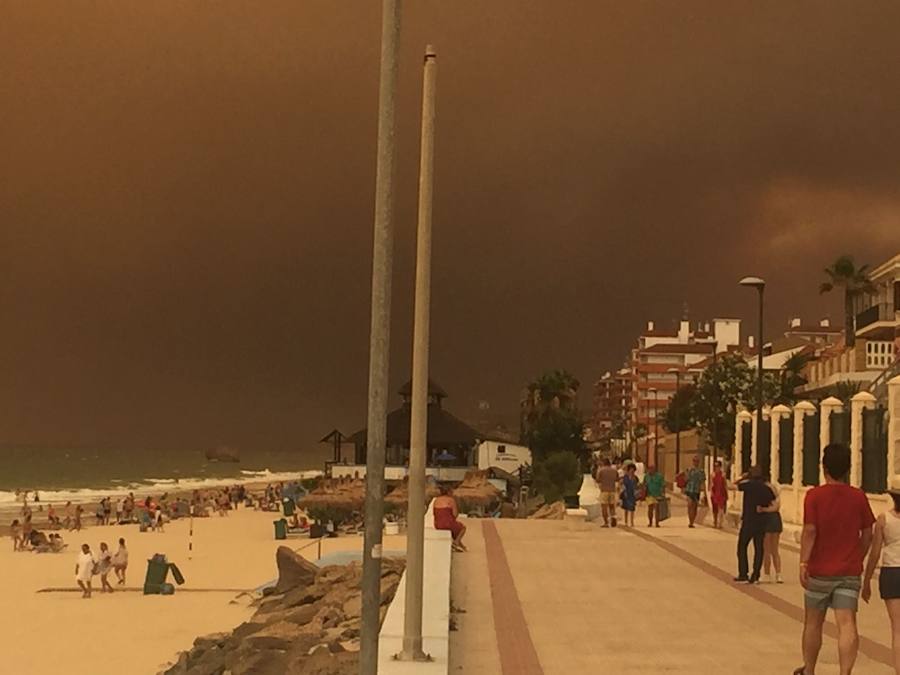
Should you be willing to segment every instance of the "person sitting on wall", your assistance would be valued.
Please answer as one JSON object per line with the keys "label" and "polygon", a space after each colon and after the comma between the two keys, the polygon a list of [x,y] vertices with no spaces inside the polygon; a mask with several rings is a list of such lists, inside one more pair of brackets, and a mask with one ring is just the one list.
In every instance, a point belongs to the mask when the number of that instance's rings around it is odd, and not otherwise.
{"label": "person sitting on wall", "polygon": [[458,505],[452,495],[452,491],[447,486],[440,486],[440,495],[434,499],[434,527],[438,530],[447,530],[451,532],[453,538],[452,547],[454,551],[463,552],[467,550],[462,540],[467,528],[458,519]]}

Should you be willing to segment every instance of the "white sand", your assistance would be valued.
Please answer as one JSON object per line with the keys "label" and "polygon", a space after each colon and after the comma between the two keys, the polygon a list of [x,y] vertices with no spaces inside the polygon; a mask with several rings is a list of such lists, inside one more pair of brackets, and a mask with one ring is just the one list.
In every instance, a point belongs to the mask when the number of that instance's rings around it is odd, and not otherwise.
{"label": "white sand", "polygon": [[[137,592],[99,593],[99,577],[94,577],[94,598],[83,600],[80,593],[35,593],[45,587],[75,587],[74,568],[81,543],[89,543],[96,555],[103,540],[115,551],[119,537],[125,537],[130,553],[127,587],[142,588],[148,558],[157,552],[166,554],[181,570],[187,580],[182,589],[253,589],[276,577],[275,551],[283,542],[295,549],[311,541],[307,538],[291,538],[286,542],[274,541],[272,522],[277,514],[241,510],[220,518],[194,519],[194,552],[188,560],[188,520],[167,524],[164,533],[139,533],[137,525],[87,528],[80,533],[62,533],[69,548],[62,554],[13,553],[9,537],[0,538],[0,637],[2,672],[35,675],[63,672],[69,675],[154,675],[181,650],[190,648],[196,636],[232,629],[253,614],[244,604],[230,604],[235,592],[178,592],[173,596],[145,596]],[[323,540],[323,554],[343,550],[362,550],[362,536]],[[385,549],[405,550],[405,537],[384,537]],[[317,556],[315,544],[301,553],[312,560]]]}

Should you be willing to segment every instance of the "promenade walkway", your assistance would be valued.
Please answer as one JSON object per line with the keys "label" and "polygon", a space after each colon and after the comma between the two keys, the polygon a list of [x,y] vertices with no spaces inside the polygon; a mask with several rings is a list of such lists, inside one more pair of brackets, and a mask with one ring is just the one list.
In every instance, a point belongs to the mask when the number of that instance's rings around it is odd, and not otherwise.
{"label": "promenade walkway", "polygon": [[[703,527],[688,529],[683,510],[676,501],[673,517],[658,529],[647,529],[642,511],[637,513],[637,529],[605,528],[572,516],[563,521],[489,520],[469,522],[468,553],[455,555],[451,593],[458,630],[451,634],[451,672],[490,675],[572,675],[602,673],[716,673],[789,674],[800,664],[799,647],[802,617],[802,590],[797,580],[798,548],[783,546],[786,585],[735,586],[735,534]],[[859,618],[862,646],[855,673],[862,675],[889,675],[890,629],[882,601],[874,599],[871,606],[863,606]],[[819,675],[838,674],[834,625],[830,621],[818,668]]]}

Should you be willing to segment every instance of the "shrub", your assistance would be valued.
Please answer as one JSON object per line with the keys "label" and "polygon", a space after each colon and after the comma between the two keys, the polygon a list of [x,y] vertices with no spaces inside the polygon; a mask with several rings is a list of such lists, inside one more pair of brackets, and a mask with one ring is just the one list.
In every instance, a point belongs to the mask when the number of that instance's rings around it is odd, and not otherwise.
{"label": "shrub", "polygon": [[582,475],[578,458],[575,453],[568,451],[559,451],[552,453],[545,459],[535,464],[534,475],[534,487],[537,492],[542,495],[547,503],[553,503],[578,492],[582,482]]}

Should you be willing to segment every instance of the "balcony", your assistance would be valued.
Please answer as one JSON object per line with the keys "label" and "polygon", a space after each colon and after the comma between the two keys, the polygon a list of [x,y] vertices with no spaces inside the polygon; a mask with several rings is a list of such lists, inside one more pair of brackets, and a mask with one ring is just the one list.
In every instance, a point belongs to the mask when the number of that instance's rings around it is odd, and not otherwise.
{"label": "balcony", "polygon": [[885,369],[893,363],[896,356],[894,341],[857,339],[855,347],[829,357],[810,363],[806,372],[807,384],[797,390],[805,395],[823,392],[841,382],[859,382],[861,386],[867,386]]}
{"label": "balcony", "polygon": [[855,318],[856,332],[857,337],[866,337],[885,340],[893,338],[895,329],[900,323],[900,312],[896,311],[893,303],[882,302],[873,305],[858,313]]}

